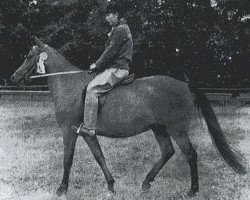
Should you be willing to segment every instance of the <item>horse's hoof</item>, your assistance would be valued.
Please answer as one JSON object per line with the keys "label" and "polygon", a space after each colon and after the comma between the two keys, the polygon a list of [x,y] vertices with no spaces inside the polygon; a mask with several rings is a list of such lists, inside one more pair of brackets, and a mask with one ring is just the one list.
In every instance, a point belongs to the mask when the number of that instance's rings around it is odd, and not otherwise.
{"label": "horse's hoof", "polygon": [[110,193],[111,194],[115,194],[116,193],[113,187],[112,188],[108,188],[108,190]]}
{"label": "horse's hoof", "polygon": [[142,185],[142,190],[145,191],[149,190],[151,187],[151,185],[149,181],[145,180],[144,181]]}
{"label": "horse's hoof", "polygon": [[115,198],[114,194],[115,196],[115,191],[113,192],[109,192],[106,194],[106,198],[109,200],[111,200]]}
{"label": "horse's hoof", "polygon": [[198,191],[198,189],[192,190],[192,189],[186,194],[189,195],[187,196],[191,198],[195,196],[195,195]]}
{"label": "horse's hoof", "polygon": [[115,193],[114,186],[114,181],[113,181],[109,183],[108,184],[108,191],[114,194]]}
{"label": "horse's hoof", "polygon": [[66,187],[61,186],[57,189],[56,194],[58,197],[65,196],[67,191],[65,188]]}

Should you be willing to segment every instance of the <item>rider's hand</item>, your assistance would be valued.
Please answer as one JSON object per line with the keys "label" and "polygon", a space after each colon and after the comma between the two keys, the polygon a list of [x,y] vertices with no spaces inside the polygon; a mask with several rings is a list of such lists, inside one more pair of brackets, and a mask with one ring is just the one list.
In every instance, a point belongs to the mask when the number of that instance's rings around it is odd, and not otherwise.
{"label": "rider's hand", "polygon": [[95,64],[94,62],[90,67],[89,69],[89,73],[93,73],[98,71],[98,69]]}
{"label": "rider's hand", "polygon": [[90,65],[90,70],[93,71],[96,69],[96,64],[94,63]]}

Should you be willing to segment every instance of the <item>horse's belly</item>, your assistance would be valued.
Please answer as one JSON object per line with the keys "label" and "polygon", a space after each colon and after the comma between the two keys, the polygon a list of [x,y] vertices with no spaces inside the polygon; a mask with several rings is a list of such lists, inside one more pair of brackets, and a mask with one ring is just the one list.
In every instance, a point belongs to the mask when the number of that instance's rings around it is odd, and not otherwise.
{"label": "horse's belly", "polygon": [[146,130],[151,124],[155,123],[155,121],[151,112],[150,109],[148,109],[142,105],[133,107],[133,106],[124,107],[123,105],[119,105],[121,106],[110,108],[106,108],[101,111],[98,117],[97,128],[97,130],[99,130],[105,134],[103,135],[108,135],[116,137],[126,137],[138,134]]}

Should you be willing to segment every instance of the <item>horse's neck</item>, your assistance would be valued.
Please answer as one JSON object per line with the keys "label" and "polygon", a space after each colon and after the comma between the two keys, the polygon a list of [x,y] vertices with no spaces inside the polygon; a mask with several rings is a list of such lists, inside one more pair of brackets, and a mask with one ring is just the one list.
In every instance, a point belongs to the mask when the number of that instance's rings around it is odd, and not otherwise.
{"label": "horse's neck", "polygon": [[84,72],[77,74],[62,75],[54,76],[49,77],[47,82],[48,82],[49,89],[54,101],[58,105],[62,105],[66,103],[65,100],[68,103],[72,103],[69,101],[74,100],[74,96],[75,97],[79,98],[81,96],[82,92],[93,78],[93,75],[86,74],[84,70]]}
{"label": "horse's neck", "polygon": [[47,52],[49,56],[48,57],[48,61],[46,67],[47,73],[55,73],[60,72],[73,71],[77,71],[81,70],[81,69],[77,67],[72,64],[61,54],[55,50],[53,48],[49,47],[46,52]]}
{"label": "horse's neck", "polygon": [[68,61],[59,53],[55,51],[54,52],[52,48],[48,50],[53,52],[48,52],[49,54],[50,59],[46,66],[47,70],[47,73],[52,73],[63,72],[70,71],[68,72],[77,71],[83,71],[79,73],[69,74],[63,74],[59,75],[49,76],[48,81],[48,85],[51,93],[54,99],[58,100],[59,99],[63,99],[67,96],[71,95],[72,92],[72,96],[77,87],[81,87],[83,90],[92,79],[92,75],[89,75],[86,70],[82,70],[79,68],[73,65]]}

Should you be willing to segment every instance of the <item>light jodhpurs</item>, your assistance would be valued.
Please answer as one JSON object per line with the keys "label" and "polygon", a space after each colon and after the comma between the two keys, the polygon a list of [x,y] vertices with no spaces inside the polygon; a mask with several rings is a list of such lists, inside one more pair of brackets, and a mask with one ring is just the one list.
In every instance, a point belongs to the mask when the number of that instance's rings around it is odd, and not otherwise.
{"label": "light jodhpurs", "polygon": [[98,108],[98,97],[103,94],[106,93],[112,89],[115,85],[115,84],[119,82],[129,75],[129,71],[125,69],[109,68],[104,71],[96,76],[88,85],[87,88],[85,101],[84,116],[84,127],[88,129],[96,129],[96,125]]}

